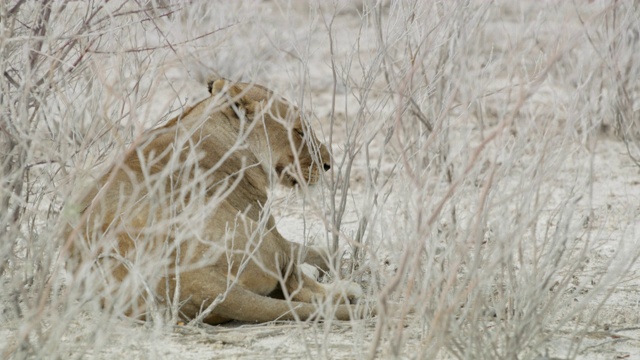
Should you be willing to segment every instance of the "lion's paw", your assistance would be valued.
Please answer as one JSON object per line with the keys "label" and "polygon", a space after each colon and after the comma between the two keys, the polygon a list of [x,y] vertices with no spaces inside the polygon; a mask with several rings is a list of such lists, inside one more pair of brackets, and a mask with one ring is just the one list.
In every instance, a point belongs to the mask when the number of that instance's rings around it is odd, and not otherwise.
{"label": "lion's paw", "polygon": [[333,296],[334,302],[337,303],[343,303],[356,304],[364,295],[362,287],[358,284],[354,282],[346,280],[340,280],[330,285],[330,292]]}
{"label": "lion's paw", "polygon": [[304,263],[299,265],[299,267],[302,272],[302,273],[311,278],[316,280],[320,277],[320,273],[317,267],[314,266],[306,263]]}

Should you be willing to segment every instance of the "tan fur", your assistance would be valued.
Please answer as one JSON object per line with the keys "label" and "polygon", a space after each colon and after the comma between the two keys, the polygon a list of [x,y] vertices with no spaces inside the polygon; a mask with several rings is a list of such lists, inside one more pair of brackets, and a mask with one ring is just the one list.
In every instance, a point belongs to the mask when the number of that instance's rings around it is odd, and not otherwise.
{"label": "tan fur", "polygon": [[[189,319],[195,317],[220,295],[226,296],[204,320],[209,323],[216,324],[232,320],[260,322],[282,319],[307,319],[317,316],[318,311],[312,303],[333,296],[335,301],[359,295],[353,284],[347,286],[346,294],[331,295],[327,288],[301,272],[297,266],[303,259],[326,270],[325,256],[319,249],[302,247],[283,238],[275,227],[275,220],[262,209],[267,203],[267,189],[270,181],[276,179],[286,186],[293,186],[303,181],[310,184],[316,183],[320,176],[319,160],[325,169],[330,165],[330,154],[311,130],[301,122],[298,110],[263,87],[250,84],[233,84],[221,79],[210,84],[210,96],[160,128],[149,131],[125,155],[123,163],[114,165],[78,203],[82,222],[75,226],[72,254],[82,260],[96,261],[117,284],[135,276],[136,265],[145,263],[157,267],[157,274],[145,278],[157,302],[171,299],[178,283],[182,315]],[[130,315],[141,316],[148,312],[144,289],[140,289],[140,295],[131,301]],[[360,315],[353,305],[338,305],[333,309],[338,320]],[[190,220],[178,217],[187,212],[192,219],[203,216],[204,231],[189,235]],[[246,138],[238,142],[239,134],[244,134]]]}

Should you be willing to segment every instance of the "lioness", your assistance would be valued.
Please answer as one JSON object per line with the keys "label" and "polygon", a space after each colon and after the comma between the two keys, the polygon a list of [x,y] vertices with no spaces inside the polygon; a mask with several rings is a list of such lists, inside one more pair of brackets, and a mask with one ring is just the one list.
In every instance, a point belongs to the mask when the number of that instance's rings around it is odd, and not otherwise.
{"label": "lioness", "polygon": [[[299,264],[305,261],[326,269],[325,256],[318,248],[304,248],[283,238],[276,228],[274,219],[266,209],[268,184],[276,179],[289,188],[303,181],[312,185],[319,180],[321,171],[330,169],[330,155],[327,149],[301,120],[297,109],[262,86],[218,80],[209,83],[210,96],[161,127],[147,132],[134,143],[121,162],[115,165],[76,204],[81,220],[74,225],[71,253],[80,263],[94,262],[117,289],[127,279],[129,285],[141,275],[140,290],[126,305],[128,315],[141,316],[148,312],[148,303],[168,299],[179,301],[181,314],[188,319],[194,318],[216,300],[217,305],[203,318],[206,323],[217,324],[229,321],[264,322],[279,319],[308,319],[320,315],[317,306],[311,303],[327,299],[348,303],[336,305],[334,315],[338,320],[362,315],[348,301],[360,296],[361,290],[356,284],[348,283],[341,292],[331,293],[329,288],[300,271]],[[200,231],[191,231],[190,224],[203,224]],[[147,273],[150,265],[157,273]],[[188,211],[190,218],[179,217]]]}

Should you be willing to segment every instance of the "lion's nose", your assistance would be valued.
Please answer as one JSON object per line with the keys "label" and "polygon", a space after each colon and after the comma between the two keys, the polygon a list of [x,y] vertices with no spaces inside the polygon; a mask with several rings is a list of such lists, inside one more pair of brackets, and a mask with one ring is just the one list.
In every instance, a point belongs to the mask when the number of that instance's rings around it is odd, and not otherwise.
{"label": "lion's nose", "polygon": [[323,166],[324,170],[327,171],[332,167],[330,165],[325,163]]}

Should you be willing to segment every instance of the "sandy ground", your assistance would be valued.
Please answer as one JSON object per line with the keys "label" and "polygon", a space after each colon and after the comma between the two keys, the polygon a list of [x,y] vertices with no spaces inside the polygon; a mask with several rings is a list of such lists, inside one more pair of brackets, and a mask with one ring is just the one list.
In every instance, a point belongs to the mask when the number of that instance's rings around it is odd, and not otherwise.
{"label": "sandy ground", "polygon": [[[76,345],[62,346],[69,356],[91,359],[158,359],[295,359],[306,358],[351,359],[364,357],[374,336],[376,319],[346,322],[280,323],[253,325],[238,323],[216,326],[153,328],[126,320],[109,320],[110,336],[100,337],[102,344],[83,344],[82,336],[100,316],[98,312],[87,311],[81,318],[73,320],[69,333],[79,336],[65,335],[61,342]],[[573,152],[548,184],[561,190],[569,190],[575,183],[575,174],[584,173],[586,167],[593,163],[594,178],[592,202],[584,205],[583,211],[590,214],[588,226],[599,229],[596,249],[591,256],[589,264],[596,271],[606,265],[619,244],[633,248],[638,246],[640,203],[640,168],[629,158],[624,143],[612,135],[602,133],[595,140],[596,146],[587,146],[578,141],[572,146]],[[621,283],[601,307],[595,301],[592,306],[600,311],[586,332],[577,359],[640,359],[640,264],[636,263]],[[318,130],[326,130],[332,105],[332,86],[329,50],[319,29],[308,35],[314,46],[309,57],[309,91],[317,118],[312,125]],[[324,237],[320,214],[304,213],[302,201],[290,192],[280,189],[275,192],[274,211],[281,234],[293,240],[298,239],[303,231],[307,238],[322,242]],[[160,89],[158,96],[170,99],[176,88],[192,102],[206,94],[203,85],[179,64],[166,66],[172,88]],[[544,348],[536,349],[538,360],[561,358],[574,344],[570,322],[555,333]],[[338,39],[337,51],[346,54],[355,50],[349,45],[359,33],[348,30],[357,28],[361,20],[356,11],[345,11],[335,18],[334,27],[344,30],[344,37]],[[286,85],[291,74],[276,67],[255,77],[266,81],[291,98],[290,90]],[[535,100],[543,104],[568,95],[572,89],[551,83],[541,90]],[[361,159],[355,162],[352,177],[353,198],[357,199],[364,187],[360,182],[365,175],[366,164]],[[418,334],[405,333],[405,345],[399,358],[414,358],[422,343]],[[496,34],[505,31],[523,31],[527,25],[517,23],[517,14],[494,23]],[[358,209],[356,200],[350,202],[345,222],[348,229],[356,230]],[[353,109],[357,108],[356,100],[338,98],[337,119],[346,117],[345,110],[350,101]],[[347,137],[337,132],[334,138],[334,153],[339,157],[341,150],[340,143]],[[381,348],[376,354],[379,359],[392,357],[393,349]],[[464,133],[470,126],[462,119],[452,129]],[[579,22],[572,17],[564,29],[576,28]],[[420,319],[408,314],[406,323],[419,323]],[[299,19],[288,20],[304,22],[306,9],[302,7]],[[583,301],[583,294],[576,294],[575,302]],[[150,109],[152,119],[161,116]],[[504,79],[494,79],[498,88]],[[372,45],[363,44],[362,52]],[[190,80],[177,81],[184,75]],[[388,266],[392,269],[398,265],[392,262]],[[461,134],[457,139],[466,141]]]}
{"label": "sandy ground", "polygon": [[[312,358],[349,359],[364,357],[373,336],[376,319],[362,321],[296,324],[287,322],[255,325],[236,323],[218,326],[187,327],[177,326],[172,328],[152,329],[123,320],[118,320],[110,324],[114,330],[103,348],[96,354],[88,347],[82,357],[90,359],[126,358],[131,359],[173,358],[190,359],[286,359]],[[593,208],[596,215],[592,225],[603,228],[602,236],[614,240],[624,236],[631,243],[638,242],[634,236],[638,229],[620,229],[618,219],[630,216],[638,211],[640,188],[637,180],[638,168],[630,161],[622,144],[616,140],[601,139],[594,154],[584,152],[573,161],[564,165],[558,180],[558,186],[569,186],[569,180],[578,167],[589,161],[592,155],[596,166],[598,182],[594,187],[594,201]],[[634,359],[640,357],[640,280],[636,274],[640,269],[636,263],[625,282],[617,288],[600,310],[600,314],[586,333],[576,358],[593,360],[608,359]],[[571,335],[573,325],[569,323],[553,334],[552,339],[543,349],[537,349],[540,355],[537,359],[564,359],[559,356],[575,345]],[[285,214],[287,218],[279,220],[279,228],[283,234],[294,240],[303,228],[300,210],[294,200],[289,199]],[[593,257],[592,265],[596,270],[609,258],[608,253],[616,251],[605,243]],[[401,358],[413,358],[411,349],[420,347],[420,339],[415,335],[409,333]],[[380,358],[391,358],[390,349],[382,349],[376,354]],[[420,321],[411,315],[405,320],[409,323]],[[99,315],[88,313],[86,320],[91,323],[91,318]],[[576,294],[575,302],[582,301],[582,294]],[[279,194],[284,203],[287,194],[283,192]],[[77,349],[71,352],[75,355],[83,354]],[[82,319],[77,326],[83,327]]]}

